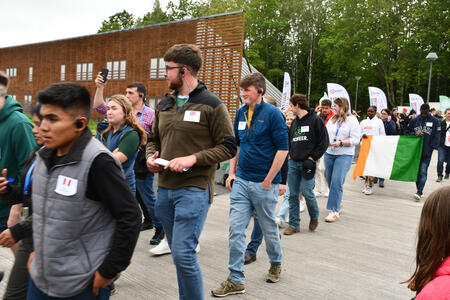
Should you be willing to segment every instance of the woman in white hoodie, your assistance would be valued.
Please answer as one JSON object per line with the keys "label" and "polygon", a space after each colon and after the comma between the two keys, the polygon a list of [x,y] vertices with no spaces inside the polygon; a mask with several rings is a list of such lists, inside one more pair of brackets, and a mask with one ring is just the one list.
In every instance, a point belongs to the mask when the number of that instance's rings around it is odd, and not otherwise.
{"label": "woman in white hoodie", "polygon": [[353,158],[355,147],[360,141],[360,127],[357,119],[349,113],[349,101],[344,98],[338,98],[334,100],[334,112],[335,114],[326,126],[328,132],[330,144],[324,156],[325,170],[325,174],[330,190],[326,209],[330,210],[329,214],[325,219],[326,222],[334,222],[339,220],[340,216],[339,212],[342,200],[343,192],[343,187],[346,176],[351,166]]}
{"label": "woman in white hoodie", "polygon": [[[367,119],[360,122],[362,137],[364,140],[368,135],[374,136],[385,135],[385,131],[383,121],[376,116],[377,110],[377,106],[370,106],[367,111]],[[365,181],[365,186],[362,192],[366,195],[371,195],[373,192],[374,176],[366,176]]]}

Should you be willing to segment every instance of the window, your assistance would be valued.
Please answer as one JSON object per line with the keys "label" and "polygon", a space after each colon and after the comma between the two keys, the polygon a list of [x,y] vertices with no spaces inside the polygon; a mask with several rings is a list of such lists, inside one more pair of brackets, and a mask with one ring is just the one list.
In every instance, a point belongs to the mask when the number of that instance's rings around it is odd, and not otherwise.
{"label": "window", "polygon": [[24,105],[27,106],[31,106],[32,104],[32,96],[30,95],[25,95],[24,101]]}
{"label": "window", "polygon": [[79,81],[88,81],[92,80],[93,64],[94,63],[78,63],[76,69],[76,80]]}
{"label": "window", "polygon": [[17,75],[17,68],[6,68],[6,72],[7,76],[11,78],[12,77],[16,77]]}
{"label": "window", "polygon": [[61,64],[60,75],[60,81],[65,81],[65,76],[66,68],[65,64]]}
{"label": "window", "polygon": [[125,80],[126,78],[126,63],[125,59],[120,61],[108,61],[107,64],[107,68],[109,71],[108,76],[108,80]]}
{"label": "window", "polygon": [[161,57],[159,58],[151,58],[150,61],[150,79],[164,79],[165,63],[163,58]]}
{"label": "window", "polygon": [[32,82],[33,80],[33,68],[31,65],[29,68],[29,82]]}
{"label": "window", "polygon": [[158,104],[161,99],[159,98],[148,98],[148,106],[153,109],[155,109],[157,104]]}

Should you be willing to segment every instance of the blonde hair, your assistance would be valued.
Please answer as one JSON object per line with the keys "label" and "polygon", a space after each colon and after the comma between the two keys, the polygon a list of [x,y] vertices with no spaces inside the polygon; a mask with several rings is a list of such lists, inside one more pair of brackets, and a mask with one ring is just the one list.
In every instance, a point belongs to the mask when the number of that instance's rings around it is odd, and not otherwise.
{"label": "blonde hair", "polygon": [[340,111],[339,114],[335,114],[332,118],[332,122],[335,123],[338,121],[342,121],[345,122],[348,114],[349,112],[349,101],[345,98],[337,98],[334,100],[334,104],[336,104],[340,107]]}
{"label": "blonde hair", "polygon": [[[126,124],[130,125],[132,128],[136,130],[141,138],[141,146],[146,145],[147,141],[147,134],[145,131],[136,119],[134,115],[133,115],[131,102],[125,96],[118,94],[111,96],[109,101],[113,101],[120,105],[125,115],[124,119]],[[100,135],[101,139],[103,139],[103,135],[108,131],[112,130],[112,126],[110,123],[107,128]]]}

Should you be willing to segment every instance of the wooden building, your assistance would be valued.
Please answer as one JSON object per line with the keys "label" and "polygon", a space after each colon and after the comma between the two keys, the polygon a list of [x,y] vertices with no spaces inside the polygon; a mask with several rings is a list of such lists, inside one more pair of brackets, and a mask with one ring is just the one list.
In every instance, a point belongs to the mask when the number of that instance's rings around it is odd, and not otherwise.
{"label": "wooden building", "polygon": [[[162,58],[167,49],[175,44],[186,43],[196,44],[202,50],[203,65],[199,75],[200,80],[225,103],[233,117],[239,105],[239,83],[241,76],[244,30],[244,12],[236,12],[181,21],[153,25],[130,29],[46,42],[4,48],[0,48],[0,70],[5,70],[10,77],[9,94],[14,96],[24,107],[27,113],[35,103],[36,93],[52,83],[66,81],[78,83],[87,87],[93,97],[96,88],[94,80],[98,72],[105,66],[110,70],[108,83],[105,89],[105,98],[114,94],[124,94],[126,86],[132,82],[143,82],[147,87],[147,102],[150,107],[154,107],[164,94],[169,91],[164,76],[165,65]],[[101,118],[96,113],[94,119]]]}

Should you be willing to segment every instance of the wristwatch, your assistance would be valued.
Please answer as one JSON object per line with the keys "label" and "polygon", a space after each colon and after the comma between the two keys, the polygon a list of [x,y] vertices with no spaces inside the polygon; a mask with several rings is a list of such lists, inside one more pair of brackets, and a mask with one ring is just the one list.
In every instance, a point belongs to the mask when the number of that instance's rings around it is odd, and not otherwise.
{"label": "wristwatch", "polygon": [[340,140],[340,147],[343,147],[343,142],[344,141]]}

